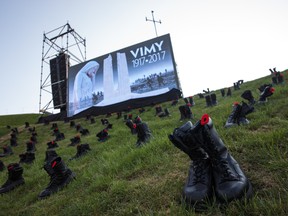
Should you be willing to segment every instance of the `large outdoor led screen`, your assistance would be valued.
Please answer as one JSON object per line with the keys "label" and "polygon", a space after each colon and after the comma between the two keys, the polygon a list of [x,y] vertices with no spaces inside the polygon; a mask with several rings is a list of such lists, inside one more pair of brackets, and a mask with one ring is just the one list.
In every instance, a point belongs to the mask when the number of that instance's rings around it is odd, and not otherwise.
{"label": "large outdoor led screen", "polygon": [[133,99],[154,96],[165,93],[174,88],[179,90],[179,81],[177,75],[171,42],[169,33],[162,36],[104,55],[76,65],[69,68],[68,79],[68,117],[72,116],[84,110],[93,106],[97,106],[101,107]]}

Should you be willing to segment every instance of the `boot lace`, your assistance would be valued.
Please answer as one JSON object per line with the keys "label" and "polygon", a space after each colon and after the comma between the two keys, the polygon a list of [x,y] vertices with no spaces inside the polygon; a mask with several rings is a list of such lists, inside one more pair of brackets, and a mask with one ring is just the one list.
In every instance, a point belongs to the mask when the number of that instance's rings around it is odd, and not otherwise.
{"label": "boot lace", "polygon": [[193,179],[190,179],[190,182],[194,184],[192,185],[199,183],[205,183],[205,169],[206,169],[205,165],[205,161],[203,160],[196,160],[194,161],[193,161],[194,177]]}
{"label": "boot lace", "polygon": [[215,142],[211,137],[209,130],[210,129],[205,128],[203,132],[206,135],[207,139],[205,139],[206,143],[205,142],[205,146],[209,146],[208,145],[212,148],[210,151],[212,154],[213,162],[214,166],[216,166],[220,168],[220,172],[221,178],[222,179],[221,182],[228,181],[234,181],[239,180],[238,176],[235,175],[230,168],[227,160],[219,158],[218,154],[216,153],[219,152],[219,151],[216,146]]}
{"label": "boot lace", "polygon": [[230,167],[229,166],[227,161],[225,160],[220,160],[219,162],[219,166],[221,170],[221,180],[222,178],[221,182],[228,181],[235,181],[239,180],[237,176],[232,172]]}

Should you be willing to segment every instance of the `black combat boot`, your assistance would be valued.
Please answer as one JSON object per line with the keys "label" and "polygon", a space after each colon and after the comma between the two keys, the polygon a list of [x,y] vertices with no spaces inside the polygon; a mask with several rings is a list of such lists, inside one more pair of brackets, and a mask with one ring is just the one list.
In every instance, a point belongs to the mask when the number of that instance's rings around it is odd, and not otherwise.
{"label": "black combat boot", "polygon": [[189,156],[191,160],[188,176],[183,190],[183,197],[185,202],[193,206],[194,208],[199,210],[203,208],[206,203],[211,199],[212,195],[212,168],[210,160],[207,153],[201,148],[201,144],[189,139],[189,132],[193,127],[192,123],[189,121],[183,125],[179,128],[174,129],[173,135],[169,135],[170,141],[178,148]]}
{"label": "black combat boot", "polygon": [[70,146],[74,146],[80,143],[81,139],[79,135],[76,136],[70,139],[71,143],[67,145]]}
{"label": "black combat boot", "polygon": [[10,134],[11,138],[10,139],[10,145],[13,147],[18,146],[17,139],[17,137],[15,133]]}
{"label": "black combat boot", "polygon": [[20,158],[19,164],[24,163],[25,163],[26,159],[26,153],[21,153],[23,154],[19,154],[19,158]]}
{"label": "black combat boot", "polygon": [[102,130],[96,134],[96,137],[98,137],[98,141],[103,142],[105,142],[109,137],[108,131],[106,128]]}
{"label": "black combat boot", "polygon": [[206,103],[206,107],[208,107],[212,106],[212,102],[211,97],[210,95],[206,95],[205,97]]}
{"label": "black combat boot", "polygon": [[186,106],[182,105],[180,107],[179,105],[180,117],[180,121],[182,121],[186,118],[185,113],[185,107]]}
{"label": "black combat boot", "polygon": [[215,93],[212,93],[211,96],[211,100],[212,106],[214,106],[218,104],[217,97]]}
{"label": "black combat boot", "polygon": [[258,89],[261,91],[259,101],[258,99],[258,103],[266,103],[267,101],[267,97],[268,97],[272,96],[275,90],[271,85],[267,85],[265,86],[266,85],[262,86]]}
{"label": "black combat boot", "polygon": [[10,146],[6,145],[5,144],[2,148],[3,150],[3,154],[0,154],[0,157],[5,157],[13,154],[12,148]]}
{"label": "black combat boot", "polygon": [[64,163],[61,157],[57,157],[52,160],[53,161],[47,162],[44,166],[44,168],[50,177],[50,182],[46,188],[38,195],[39,199],[42,199],[47,197],[54,193],[59,192],[57,191],[61,190],[73,180],[75,179],[75,173],[70,170]]}
{"label": "black combat boot", "polygon": [[45,153],[45,157],[44,162],[49,162],[53,159],[57,157],[58,157],[58,155],[55,150],[47,150]]}
{"label": "black combat boot", "polygon": [[179,106],[180,116],[180,121],[184,120],[185,119],[192,119],[193,117],[192,112],[189,105],[185,104],[187,105],[183,105]]}
{"label": "black combat boot", "polygon": [[255,104],[256,102],[252,94],[251,90],[247,90],[245,91],[241,94],[241,96],[242,98],[248,100],[249,104],[250,106],[251,104],[251,106]]}
{"label": "black combat boot", "polygon": [[122,112],[117,112],[117,119],[120,119],[122,116]]}
{"label": "black combat boot", "polygon": [[90,133],[89,129],[85,128],[81,128],[83,129],[79,131],[83,137],[84,136],[91,134]]}
{"label": "black combat boot", "polygon": [[58,142],[52,141],[51,141],[47,143],[47,149],[50,149],[59,147],[60,146],[56,143]]}
{"label": "black combat boot", "polygon": [[176,106],[178,104],[179,100],[177,99],[173,100],[172,99],[171,106]]}
{"label": "black combat boot", "polygon": [[22,163],[31,164],[35,159],[35,153],[33,152],[25,152],[27,153],[19,154],[20,162],[19,160],[20,165]]}
{"label": "black combat boot", "polygon": [[170,116],[170,113],[168,108],[166,108],[165,107],[164,112],[159,113],[158,116],[162,118],[163,117],[164,117]]}
{"label": "black combat boot", "polygon": [[190,108],[190,105],[187,104],[183,107],[185,107],[185,115],[186,119],[193,119],[193,114]]}
{"label": "black combat boot", "polygon": [[92,117],[91,116],[90,123],[91,124],[92,124],[96,123],[95,119]]}
{"label": "black combat boot", "polygon": [[194,96],[189,96],[189,102],[191,106],[194,106],[195,104],[193,97]]}
{"label": "black combat boot", "polygon": [[230,128],[228,127],[239,125],[239,122],[238,122],[241,110],[241,105],[239,103],[235,102],[233,105],[233,107],[232,111],[228,117],[228,118],[226,122],[224,127],[226,128]]}
{"label": "black combat boot", "polygon": [[23,172],[23,168],[17,163],[11,163],[7,166],[8,174],[8,178],[6,182],[4,183],[0,189],[0,194],[8,192],[21,185],[25,183],[23,176],[22,177]]}
{"label": "black combat boot", "polygon": [[26,152],[35,152],[36,151],[35,142],[34,142],[30,140],[31,141],[26,142]]}
{"label": "black combat boot", "polygon": [[106,127],[105,129],[110,130],[112,129],[113,126],[114,125],[109,123]]}
{"label": "black combat boot", "polygon": [[170,112],[168,108],[165,108],[164,110],[165,116],[170,116]]}
{"label": "black combat boot", "polygon": [[137,136],[138,138],[136,143],[136,147],[140,147],[141,146],[147,142],[149,141],[152,136],[152,134],[148,126],[145,122],[141,122],[136,125]]}
{"label": "black combat boot", "polygon": [[[140,116],[139,115],[135,117],[133,121],[134,124],[138,124],[142,122],[142,120]],[[136,129],[136,126],[135,127]]]}
{"label": "black combat boot", "polygon": [[70,128],[76,127],[75,126],[75,121],[70,121]]}
{"label": "black combat boot", "polygon": [[70,160],[78,158],[84,155],[90,151],[91,151],[91,149],[89,145],[90,144],[85,143],[87,144],[83,144],[77,145],[77,151],[75,156],[70,159]]}
{"label": "black combat boot", "polygon": [[157,116],[161,113],[163,113],[162,107],[159,105],[155,107],[156,114],[154,115]]}
{"label": "black combat boot", "polygon": [[228,87],[226,96],[229,97],[227,96],[232,96],[232,92],[230,87],[229,89]]}
{"label": "black combat boot", "polygon": [[222,97],[225,97],[225,89],[221,89],[221,91],[220,89]]}
{"label": "black combat boot", "polygon": [[220,203],[226,203],[236,199],[249,199],[252,195],[252,186],[249,180],[241,169],[238,163],[232,156],[228,151],[213,125],[212,119],[206,114],[204,114],[201,119],[201,120],[196,123],[194,128],[189,132],[190,136],[189,139],[201,144],[211,160],[212,164],[212,169],[214,186],[215,194]]}
{"label": "black combat boot", "polygon": [[251,105],[249,105],[243,101],[242,100],[241,110],[239,116],[238,122],[239,126],[241,124],[248,124],[250,123],[248,119],[247,120],[246,115],[250,114],[250,113],[254,112],[254,107]]}
{"label": "black combat boot", "polygon": [[126,123],[126,125],[130,130],[132,135],[133,134],[137,134],[136,128],[136,124],[132,122],[134,121],[127,119],[125,125]]}
{"label": "black combat boot", "polygon": [[0,172],[4,171],[5,167],[5,166],[2,160],[0,160]]}

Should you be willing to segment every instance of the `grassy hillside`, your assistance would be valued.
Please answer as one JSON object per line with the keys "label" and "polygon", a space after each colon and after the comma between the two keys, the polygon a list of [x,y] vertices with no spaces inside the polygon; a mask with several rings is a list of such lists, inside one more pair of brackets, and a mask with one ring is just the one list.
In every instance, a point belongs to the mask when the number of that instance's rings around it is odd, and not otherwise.
{"label": "grassy hillside", "polygon": [[[168,139],[168,134],[172,133],[175,127],[180,127],[184,122],[179,122],[180,114],[177,107],[185,102],[180,100],[177,106],[171,106],[171,102],[161,104],[162,108],[168,108],[171,113],[170,117],[161,118],[155,117],[155,107],[145,107],[146,111],[140,115],[143,121],[147,123],[153,134],[151,141],[141,148],[134,147],[137,140],[136,135],[132,135],[122,119],[117,119],[116,113],[107,119],[114,125],[109,132],[110,138],[105,142],[98,142],[95,134],[104,128],[100,120],[103,116],[95,117],[96,123],[92,124],[84,119],[74,120],[90,130],[90,135],[81,137],[82,143],[88,143],[92,150],[86,155],[76,160],[69,161],[76,153],[76,147],[68,147],[71,138],[77,134],[75,128],[70,128],[69,123],[57,122],[59,128],[65,135],[66,139],[56,142],[61,146],[55,149],[62,158],[68,167],[76,173],[76,180],[71,183],[64,189],[44,200],[38,200],[38,195],[48,184],[50,179],[43,167],[47,142],[54,139],[51,129],[51,125],[35,124],[38,117],[33,115],[9,116],[0,116],[2,138],[0,145],[9,144],[10,132],[5,125],[23,128],[18,137],[19,146],[13,147],[14,155],[0,159],[7,165],[12,162],[19,162],[19,154],[26,151],[26,143],[32,134],[23,126],[26,121],[30,122],[30,126],[35,126],[38,137],[37,150],[35,154],[36,158],[33,164],[23,164],[25,184],[0,197],[0,215],[126,215],[251,215],[288,215],[288,209],[288,84],[274,86],[276,90],[265,105],[255,104],[255,111],[247,116],[250,121],[250,125],[234,127],[226,130],[223,126],[232,110],[232,102],[244,100],[240,97],[244,90],[250,89],[256,99],[260,98],[258,87],[266,83],[271,83],[271,77],[267,76],[241,85],[241,89],[236,91],[232,90],[232,97],[221,97],[220,91],[215,91],[219,105],[212,107],[206,107],[205,99],[201,99],[197,96],[194,97],[195,105],[191,109],[194,115],[193,124],[206,112],[210,115],[219,134],[230,152],[240,165],[252,183],[254,192],[253,199],[246,203],[235,201],[231,202],[226,208],[220,208],[212,204],[208,206],[206,212],[196,213],[181,202],[181,194],[187,175],[190,162],[188,156],[175,147]],[[7,179],[6,170],[0,173],[0,182],[1,186]],[[134,116],[139,114],[138,109],[130,112]],[[285,70],[284,74],[287,80],[288,74]]]}

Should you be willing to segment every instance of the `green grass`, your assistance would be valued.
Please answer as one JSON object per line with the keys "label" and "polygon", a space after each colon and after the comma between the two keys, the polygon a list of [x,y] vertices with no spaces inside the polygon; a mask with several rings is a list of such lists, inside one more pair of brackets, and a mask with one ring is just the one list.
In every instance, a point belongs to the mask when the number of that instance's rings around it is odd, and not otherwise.
{"label": "green grass", "polygon": [[[89,143],[92,150],[86,155],[76,160],[69,161],[76,153],[76,147],[67,147],[71,138],[77,134],[76,130],[68,124],[61,121],[57,122],[59,128],[65,135],[66,139],[58,142],[60,147],[55,149],[63,159],[66,165],[77,174],[76,180],[59,192],[44,200],[38,200],[38,194],[49,184],[49,175],[42,169],[47,147],[46,143],[54,138],[51,134],[51,125],[36,124],[39,115],[35,114],[0,116],[0,145],[9,144],[10,131],[6,126],[21,128],[18,138],[18,146],[13,148],[14,154],[8,157],[1,158],[5,165],[14,162],[19,162],[19,154],[26,151],[26,142],[30,137],[30,132],[23,127],[26,121],[36,128],[38,135],[36,158],[33,164],[23,164],[25,184],[7,193],[0,196],[0,215],[126,215],[251,215],[288,215],[288,209],[288,88],[288,84],[275,86],[276,90],[265,105],[255,105],[255,111],[247,116],[250,121],[249,125],[225,129],[223,126],[232,110],[232,102],[243,100],[240,96],[244,90],[250,89],[256,99],[260,98],[258,88],[262,84],[271,82],[272,77],[268,76],[242,84],[240,90],[232,91],[232,97],[222,98],[219,90],[215,91],[219,105],[212,107],[206,107],[205,99],[194,96],[196,105],[191,108],[195,118],[191,121],[195,123],[205,112],[210,115],[219,134],[232,155],[239,163],[253,185],[254,197],[248,202],[233,201],[225,208],[221,208],[213,203],[208,205],[206,211],[199,213],[188,207],[181,200],[181,194],[187,175],[190,162],[188,156],[175,147],[168,138],[175,128],[181,126],[184,122],[179,122],[180,114],[177,107],[185,102],[181,99],[177,106],[172,107],[170,102],[162,103],[163,108],[168,108],[171,113],[171,117],[161,118],[155,117],[155,108],[151,106],[145,107],[146,111],[140,115],[142,120],[147,123],[153,134],[151,141],[141,148],[134,147],[137,140],[136,135],[132,135],[122,119],[117,119],[115,114],[109,117],[109,122],[113,124],[113,128],[109,131],[110,139],[103,143],[97,142],[96,135],[103,127],[99,120],[105,116],[95,116],[96,123],[92,124],[84,119],[77,119],[75,122],[90,130],[90,136],[81,137],[82,143]],[[0,186],[7,180],[7,171],[0,172]],[[135,116],[139,114],[138,109],[131,112]],[[283,71],[284,77],[288,76],[287,71]]]}

